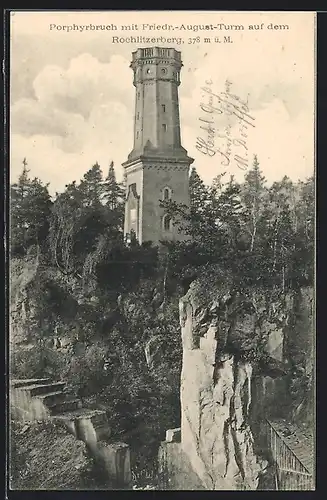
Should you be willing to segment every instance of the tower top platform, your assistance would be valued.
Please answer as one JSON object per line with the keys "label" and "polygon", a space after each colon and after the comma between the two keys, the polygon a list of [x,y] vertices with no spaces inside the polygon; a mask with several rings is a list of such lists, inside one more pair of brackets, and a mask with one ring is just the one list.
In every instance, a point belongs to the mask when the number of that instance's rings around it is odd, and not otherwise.
{"label": "tower top platform", "polygon": [[173,48],[150,47],[152,48],[138,48],[136,51],[132,52],[132,63],[137,60],[143,59],[154,58],[161,58],[159,59],[166,58],[173,59],[178,62],[182,65],[181,56],[181,52],[180,52]]}

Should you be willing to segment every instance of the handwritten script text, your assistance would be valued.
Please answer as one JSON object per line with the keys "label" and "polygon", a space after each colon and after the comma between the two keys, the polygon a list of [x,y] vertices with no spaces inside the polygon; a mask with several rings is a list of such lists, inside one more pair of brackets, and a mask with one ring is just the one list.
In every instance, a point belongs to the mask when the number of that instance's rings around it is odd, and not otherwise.
{"label": "handwritten script text", "polygon": [[[227,80],[225,84],[225,92],[215,92],[213,88],[213,80],[205,80],[205,86],[201,88],[202,94],[202,101],[200,105],[201,114],[199,118],[201,133],[197,138],[196,143],[196,149],[203,154],[212,157],[219,155],[222,166],[228,166],[234,161],[239,169],[245,170],[248,168],[249,158],[247,141],[249,129],[255,127],[254,118],[250,113],[248,102],[248,95],[245,101],[231,91],[232,83]],[[218,129],[216,122],[221,121],[225,124]]]}

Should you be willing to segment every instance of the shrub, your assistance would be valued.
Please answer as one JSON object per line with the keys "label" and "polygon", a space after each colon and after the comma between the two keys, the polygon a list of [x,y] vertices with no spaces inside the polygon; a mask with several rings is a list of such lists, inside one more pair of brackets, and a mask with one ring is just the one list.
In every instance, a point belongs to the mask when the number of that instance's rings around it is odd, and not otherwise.
{"label": "shrub", "polygon": [[11,351],[10,368],[10,373],[13,378],[42,378],[47,377],[55,379],[61,378],[62,373],[66,362],[66,356],[58,351],[47,348],[41,345],[37,345],[27,348],[17,347]]}
{"label": "shrub", "polygon": [[27,426],[16,422],[11,422],[10,437],[10,488],[16,490],[45,490],[50,489],[59,490],[76,489],[80,490],[92,486],[92,460],[86,456],[84,443],[78,441],[63,428],[49,421],[38,423],[32,423]]}

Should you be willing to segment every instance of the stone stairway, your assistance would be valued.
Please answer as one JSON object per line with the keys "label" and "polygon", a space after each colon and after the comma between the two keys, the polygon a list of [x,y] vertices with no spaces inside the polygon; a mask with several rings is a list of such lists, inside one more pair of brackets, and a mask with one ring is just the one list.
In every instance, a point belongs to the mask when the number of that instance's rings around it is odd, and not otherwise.
{"label": "stone stairway", "polygon": [[87,408],[83,408],[82,401],[77,397],[66,392],[66,383],[62,381],[53,381],[45,378],[41,379],[17,380],[11,380],[11,402],[13,407],[21,414],[24,421],[32,420],[42,420],[46,418],[51,418],[56,421],[61,422],[78,438],[84,441],[89,439],[92,443],[99,440],[109,438],[111,433],[107,419],[106,412],[102,410],[92,410]]}
{"label": "stone stairway", "polygon": [[106,411],[82,407],[82,401],[75,395],[69,394],[66,389],[66,383],[62,381],[52,381],[46,378],[38,379],[10,380],[10,401],[12,418],[25,422],[40,421],[50,418],[66,427],[68,431],[78,439],[83,441],[93,457],[105,464],[109,477],[121,485],[129,485],[131,481],[130,459],[129,448],[125,443],[110,442],[111,431],[107,417]]}

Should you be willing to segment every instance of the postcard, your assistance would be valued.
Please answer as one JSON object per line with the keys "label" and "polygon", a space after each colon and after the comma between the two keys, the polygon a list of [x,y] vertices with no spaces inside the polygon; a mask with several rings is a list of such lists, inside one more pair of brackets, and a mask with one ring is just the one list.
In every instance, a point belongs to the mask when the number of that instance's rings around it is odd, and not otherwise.
{"label": "postcard", "polygon": [[10,11],[10,101],[9,342],[9,490],[315,490],[315,256],[315,12],[211,11],[14,11]]}

